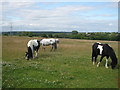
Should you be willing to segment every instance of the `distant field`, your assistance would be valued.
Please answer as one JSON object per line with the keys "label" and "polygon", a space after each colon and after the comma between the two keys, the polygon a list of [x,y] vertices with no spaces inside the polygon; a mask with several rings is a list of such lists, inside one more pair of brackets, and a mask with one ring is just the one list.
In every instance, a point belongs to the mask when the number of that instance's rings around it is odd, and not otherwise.
{"label": "distant field", "polygon": [[[25,52],[27,48],[26,46],[27,42],[31,39],[42,39],[39,37],[27,37],[7,36],[3,36],[2,39],[2,55],[3,60],[2,69],[3,69],[2,76],[2,82],[3,88],[118,88],[118,69],[112,70],[110,66],[107,70],[104,66],[105,62],[105,57],[99,67],[97,68],[95,64],[93,67],[91,60],[91,47],[94,42],[99,42],[111,44],[109,45],[112,46],[116,53],[116,54],[118,58],[118,42],[114,41],[85,40],[73,39],[60,39],[60,43],[59,43],[57,51],[53,52],[50,52],[50,47],[47,47],[45,52],[41,48],[39,51],[38,58],[28,61],[24,59]],[[109,64],[111,60],[109,58]]]}

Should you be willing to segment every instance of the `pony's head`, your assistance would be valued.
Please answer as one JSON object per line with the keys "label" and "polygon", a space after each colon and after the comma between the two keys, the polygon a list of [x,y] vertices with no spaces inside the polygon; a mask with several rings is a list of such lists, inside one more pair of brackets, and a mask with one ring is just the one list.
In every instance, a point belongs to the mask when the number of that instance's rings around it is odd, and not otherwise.
{"label": "pony's head", "polygon": [[25,58],[28,60],[33,58],[32,51],[30,47],[28,47],[28,50],[25,54]]}
{"label": "pony's head", "polygon": [[112,69],[116,69],[114,68],[116,67],[118,62],[117,63],[117,58],[114,58],[111,63],[111,64]]}
{"label": "pony's head", "polygon": [[117,66],[118,62],[118,60],[115,53],[113,49],[111,47],[110,57],[112,61],[111,64],[112,69],[113,69]]}

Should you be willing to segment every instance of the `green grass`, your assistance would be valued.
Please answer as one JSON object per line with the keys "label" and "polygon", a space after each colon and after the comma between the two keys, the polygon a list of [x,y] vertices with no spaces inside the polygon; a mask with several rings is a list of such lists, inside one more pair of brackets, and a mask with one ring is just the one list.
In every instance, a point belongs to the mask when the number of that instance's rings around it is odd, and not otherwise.
{"label": "green grass", "polygon": [[[3,67],[2,78],[3,78],[2,85],[3,88],[118,88],[118,70],[112,70],[110,66],[107,70],[104,66],[105,62],[104,58],[102,62],[98,68],[97,69],[96,65],[92,65],[91,58],[91,48],[92,44],[97,41],[87,40],[66,39],[60,39],[60,43],[58,47],[58,50],[54,52],[50,52],[50,47],[46,47],[46,51],[44,51],[40,49],[39,51],[38,58],[31,60],[28,61],[24,59],[24,55],[26,50],[26,46],[27,42],[31,39],[34,39],[34,37],[31,38],[27,37],[3,37],[3,41],[2,45],[3,45],[2,49],[3,55],[3,60],[2,69]],[[117,49],[118,45],[117,42],[109,41],[99,41],[101,42],[110,44],[114,49],[116,53],[117,54],[118,54],[118,50]],[[37,39],[41,39],[38,36]],[[109,58],[109,64],[111,60]]]}

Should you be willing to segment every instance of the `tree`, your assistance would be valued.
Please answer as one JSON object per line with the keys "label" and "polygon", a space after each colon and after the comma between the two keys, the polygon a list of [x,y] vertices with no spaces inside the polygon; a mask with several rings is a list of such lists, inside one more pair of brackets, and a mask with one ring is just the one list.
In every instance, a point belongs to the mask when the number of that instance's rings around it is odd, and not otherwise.
{"label": "tree", "polygon": [[59,38],[59,35],[57,34],[54,35],[55,38]]}
{"label": "tree", "polygon": [[45,34],[41,34],[41,37],[43,37],[47,38],[47,35]]}
{"label": "tree", "polygon": [[53,38],[53,35],[52,34],[48,34],[49,39],[50,38]]}
{"label": "tree", "polygon": [[78,34],[78,31],[74,30],[72,32],[73,36],[74,35]]}

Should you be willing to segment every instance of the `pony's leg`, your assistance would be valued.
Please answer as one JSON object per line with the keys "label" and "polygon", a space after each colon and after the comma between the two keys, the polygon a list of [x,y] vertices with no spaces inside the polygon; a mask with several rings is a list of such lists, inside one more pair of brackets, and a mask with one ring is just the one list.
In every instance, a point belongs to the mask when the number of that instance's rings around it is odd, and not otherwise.
{"label": "pony's leg", "polygon": [[36,51],[34,49],[33,54],[33,60],[35,57],[35,53]]}
{"label": "pony's leg", "polygon": [[38,56],[38,52],[36,50],[35,52],[35,57],[37,57]]}
{"label": "pony's leg", "polygon": [[106,62],[105,67],[108,68],[107,63],[108,65],[108,59],[106,59]]}
{"label": "pony's leg", "polygon": [[34,59],[34,53],[32,53],[32,55],[31,59]]}
{"label": "pony's leg", "polygon": [[35,57],[35,48],[33,44],[33,51],[32,54],[34,60]]}
{"label": "pony's leg", "polygon": [[95,63],[96,63],[98,55],[96,55],[95,58]]}
{"label": "pony's leg", "polygon": [[92,60],[93,66],[95,63],[95,56],[93,50],[92,52]]}
{"label": "pony's leg", "polygon": [[56,45],[55,44],[53,46],[55,52],[56,48]]}
{"label": "pony's leg", "polygon": [[94,56],[92,56],[92,59],[93,65],[96,63],[98,55]]}
{"label": "pony's leg", "polygon": [[92,57],[93,66],[95,64],[95,60],[94,62],[95,58],[96,57]]}
{"label": "pony's leg", "polygon": [[54,46],[52,45],[50,52],[51,51],[52,51]]}
{"label": "pony's leg", "polygon": [[32,56],[33,54],[33,60],[36,56],[35,55],[36,51],[34,49]]}
{"label": "pony's leg", "polygon": [[54,48],[54,52],[57,48],[57,43],[55,43]]}
{"label": "pony's leg", "polygon": [[108,68],[108,60],[109,56],[106,57],[106,62],[105,67]]}
{"label": "pony's leg", "polygon": [[33,60],[35,57],[33,53],[33,55]]}
{"label": "pony's leg", "polygon": [[42,50],[43,48],[45,52],[45,47],[43,46],[42,45]]}
{"label": "pony's leg", "polygon": [[97,66],[98,68],[101,62],[104,57],[103,55],[100,59],[99,64],[98,62]]}
{"label": "pony's leg", "polygon": [[43,46],[44,51],[45,51],[45,47]]}
{"label": "pony's leg", "polygon": [[38,52],[36,50],[36,57],[38,57]]}
{"label": "pony's leg", "polygon": [[38,57],[39,49],[40,48],[39,46],[36,50],[36,57]]}

